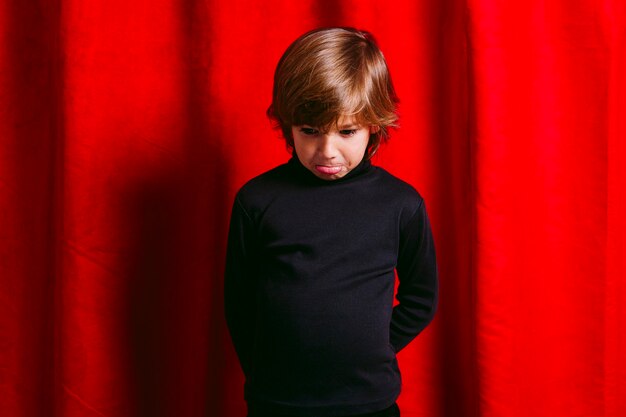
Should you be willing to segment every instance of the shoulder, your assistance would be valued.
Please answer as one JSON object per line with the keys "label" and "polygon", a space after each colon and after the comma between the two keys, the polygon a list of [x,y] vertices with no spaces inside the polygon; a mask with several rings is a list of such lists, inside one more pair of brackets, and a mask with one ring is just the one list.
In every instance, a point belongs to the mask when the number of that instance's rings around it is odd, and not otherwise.
{"label": "shoulder", "polygon": [[378,166],[375,166],[377,179],[380,184],[379,188],[385,192],[386,197],[395,202],[402,205],[404,209],[412,214],[423,205],[423,198],[417,189],[407,182],[393,175],[384,169]]}
{"label": "shoulder", "polygon": [[265,206],[268,202],[272,200],[274,196],[282,192],[293,184],[289,181],[290,175],[288,163],[285,163],[269,170],[247,181],[238,191],[235,198],[246,210],[261,206]]}
{"label": "shoulder", "polygon": [[258,189],[264,187],[271,186],[276,183],[278,183],[282,180],[287,177],[289,168],[287,163],[284,163],[273,168],[254,177],[249,180],[240,188],[239,193],[246,193],[253,192]]}

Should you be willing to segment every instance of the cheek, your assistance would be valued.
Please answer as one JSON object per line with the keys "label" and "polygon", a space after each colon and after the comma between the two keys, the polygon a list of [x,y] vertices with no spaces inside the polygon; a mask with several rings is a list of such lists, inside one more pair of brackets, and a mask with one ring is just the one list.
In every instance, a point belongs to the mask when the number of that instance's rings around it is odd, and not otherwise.
{"label": "cheek", "polygon": [[295,150],[301,162],[305,163],[309,163],[316,158],[317,153],[316,148],[314,144],[308,141],[300,141],[298,145],[299,146],[295,146]]}
{"label": "cheek", "polygon": [[299,156],[303,157],[311,152],[312,147],[311,144],[301,140],[294,140],[294,146]]}
{"label": "cheek", "polygon": [[359,163],[363,157],[368,145],[369,141],[369,135],[364,135],[366,136],[359,137],[358,140],[353,143],[350,149],[350,153],[351,159],[353,159],[355,163]]}

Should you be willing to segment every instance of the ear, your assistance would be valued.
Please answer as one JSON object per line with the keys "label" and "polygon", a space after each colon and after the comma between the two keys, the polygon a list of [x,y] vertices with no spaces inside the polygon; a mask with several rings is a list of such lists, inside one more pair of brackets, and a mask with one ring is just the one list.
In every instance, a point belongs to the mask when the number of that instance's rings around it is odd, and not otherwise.
{"label": "ear", "polygon": [[371,125],[370,128],[370,134],[374,134],[379,132],[380,130],[380,126],[375,125]]}

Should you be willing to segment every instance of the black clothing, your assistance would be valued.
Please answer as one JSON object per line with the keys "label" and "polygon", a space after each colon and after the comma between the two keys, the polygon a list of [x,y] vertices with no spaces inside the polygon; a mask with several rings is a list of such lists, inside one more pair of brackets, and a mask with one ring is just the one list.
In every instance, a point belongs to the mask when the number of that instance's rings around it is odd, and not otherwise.
{"label": "black clothing", "polygon": [[[400,410],[396,402],[393,405],[383,410],[375,412],[363,414],[344,416],[342,417],[400,417]],[[276,414],[272,412],[266,413],[259,411],[253,410],[249,410],[247,417],[299,417],[297,416],[289,416]]]}
{"label": "black clothing", "polygon": [[[399,394],[401,382],[396,356],[432,319],[437,305],[437,273],[433,240],[423,200],[411,186],[365,160],[342,178],[330,181],[322,180],[305,168],[295,156],[290,161],[249,181],[237,192],[231,218],[225,278],[225,313],[231,336],[246,378],[245,398],[252,407],[273,410],[274,414],[320,417],[368,413],[382,410],[394,403]],[[393,307],[395,268],[399,279],[397,306]]]}

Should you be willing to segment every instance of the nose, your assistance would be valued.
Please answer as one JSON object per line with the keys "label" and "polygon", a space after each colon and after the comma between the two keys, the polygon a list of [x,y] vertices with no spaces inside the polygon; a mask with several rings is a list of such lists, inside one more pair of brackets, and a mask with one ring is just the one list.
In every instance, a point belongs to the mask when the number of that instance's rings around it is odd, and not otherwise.
{"label": "nose", "polygon": [[335,158],[337,150],[336,147],[335,140],[331,134],[325,133],[327,134],[321,134],[319,138],[317,150],[319,154],[325,158],[330,159]]}

